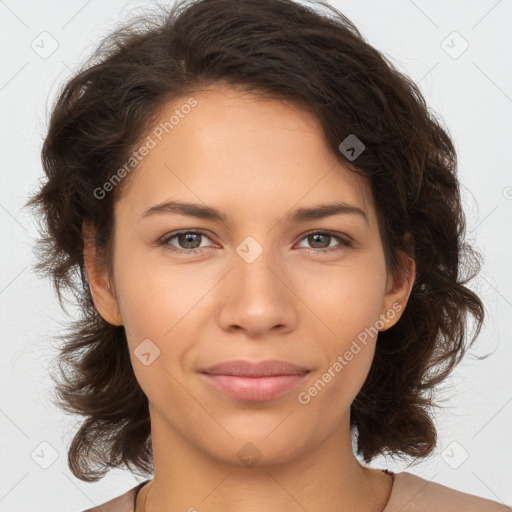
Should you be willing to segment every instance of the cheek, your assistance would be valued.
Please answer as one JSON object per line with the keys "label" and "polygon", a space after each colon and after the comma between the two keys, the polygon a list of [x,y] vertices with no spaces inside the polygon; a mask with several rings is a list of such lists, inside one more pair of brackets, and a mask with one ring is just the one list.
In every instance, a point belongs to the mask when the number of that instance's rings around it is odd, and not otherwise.
{"label": "cheek", "polygon": [[171,268],[164,260],[155,261],[143,255],[127,257],[117,263],[115,273],[115,282],[120,310],[127,333],[131,337],[133,342],[140,338],[153,338],[163,343],[175,333],[188,324],[198,308],[194,308],[206,294],[211,287],[211,283],[201,278],[198,272],[194,270],[192,265]]}
{"label": "cheek", "polygon": [[163,262],[155,262],[144,256],[131,253],[115,264],[115,288],[128,342],[133,368],[139,384],[149,397],[157,390],[168,388],[173,381],[166,370],[181,381],[183,367],[188,356],[201,338],[197,333],[205,324],[202,300],[212,288],[212,283],[190,265],[173,268]]}
{"label": "cheek", "polygon": [[347,412],[364,383],[368,375],[373,360],[378,333],[374,326],[378,311],[376,304],[372,304],[371,300],[365,302],[365,295],[362,289],[360,295],[354,293],[347,297],[347,301],[341,309],[331,311],[330,325],[334,333],[318,337],[319,343],[318,353],[322,353],[322,363],[309,382],[307,387],[300,390],[302,394],[297,397],[299,402],[307,407],[311,418],[323,418],[325,429],[333,428]]}
{"label": "cheek", "polygon": [[378,332],[376,325],[381,309],[385,286],[385,267],[383,261],[377,258],[357,265],[348,265],[335,271],[331,268],[328,276],[308,275],[306,283],[309,300],[308,304],[321,321],[312,322],[311,338],[316,340],[318,351],[322,358],[322,364],[297,400],[309,408],[313,417],[322,417],[334,425],[347,410],[365,381],[372,363]]}
{"label": "cheek", "polygon": [[373,261],[369,260],[363,264],[345,266],[334,269],[330,268],[322,274],[310,275],[306,274],[305,281],[304,295],[312,313],[322,321],[314,323],[324,332],[326,337],[338,340],[335,344],[337,349],[342,349],[345,344],[356,337],[366,329],[374,326],[379,317],[384,297],[385,285],[385,273],[384,266],[380,260]]}

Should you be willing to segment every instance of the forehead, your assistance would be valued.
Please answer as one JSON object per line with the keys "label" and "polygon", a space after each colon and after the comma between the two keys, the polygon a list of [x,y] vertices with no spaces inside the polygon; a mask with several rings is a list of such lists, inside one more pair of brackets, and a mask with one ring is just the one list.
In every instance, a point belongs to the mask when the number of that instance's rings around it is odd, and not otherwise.
{"label": "forehead", "polygon": [[235,209],[237,217],[253,217],[272,207],[275,214],[283,215],[294,207],[338,201],[356,205],[367,212],[370,222],[374,221],[373,202],[368,181],[350,170],[333,152],[326,141],[321,124],[316,117],[296,104],[279,100],[264,98],[254,93],[219,86],[207,88],[173,100],[160,109],[158,118],[148,135],[152,146],[139,164],[123,194],[133,214],[172,197],[217,206],[222,210]]}

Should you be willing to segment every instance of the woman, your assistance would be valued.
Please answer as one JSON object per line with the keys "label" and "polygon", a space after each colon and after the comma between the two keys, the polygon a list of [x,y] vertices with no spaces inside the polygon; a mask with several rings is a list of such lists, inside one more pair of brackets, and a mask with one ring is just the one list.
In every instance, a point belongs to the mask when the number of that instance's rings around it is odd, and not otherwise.
{"label": "woman", "polygon": [[[81,72],[64,87],[55,106],[42,152],[47,181],[32,201],[46,222],[39,267],[52,276],[59,294],[67,287],[75,292],[84,316],[73,326],[61,354],[60,406],[86,417],[69,448],[69,465],[76,478],[95,482],[110,468],[124,466],[149,478],[123,495],[90,511],[342,511],[511,510],[506,505],[445,487],[406,472],[396,473],[367,465],[377,455],[387,453],[422,459],[436,448],[431,391],[448,376],[478,334],[485,312],[480,298],[465,285],[479,270],[478,253],[464,243],[464,219],[456,174],[456,156],[452,140],[429,111],[418,88],[364,40],[350,20],[325,3],[329,15],[288,0],[198,0],[132,23],[107,38]],[[473,315],[478,328],[474,338],[467,343],[467,313]],[[73,279],[80,268],[81,283]]]}

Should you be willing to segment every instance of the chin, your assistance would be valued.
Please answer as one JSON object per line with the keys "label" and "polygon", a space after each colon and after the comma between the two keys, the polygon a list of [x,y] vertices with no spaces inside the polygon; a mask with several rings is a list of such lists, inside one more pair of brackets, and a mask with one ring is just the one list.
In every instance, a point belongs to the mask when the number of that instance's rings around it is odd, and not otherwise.
{"label": "chin", "polygon": [[289,426],[279,432],[281,419],[268,428],[267,424],[259,426],[253,424],[251,428],[236,430],[228,430],[234,438],[225,435],[222,440],[217,439],[209,441],[219,441],[206,446],[204,444],[205,439],[202,439],[202,449],[214,458],[222,461],[227,464],[250,468],[256,466],[260,467],[287,463],[299,456],[301,452],[306,450],[306,438],[297,438],[300,428],[293,428],[294,435],[290,435]]}

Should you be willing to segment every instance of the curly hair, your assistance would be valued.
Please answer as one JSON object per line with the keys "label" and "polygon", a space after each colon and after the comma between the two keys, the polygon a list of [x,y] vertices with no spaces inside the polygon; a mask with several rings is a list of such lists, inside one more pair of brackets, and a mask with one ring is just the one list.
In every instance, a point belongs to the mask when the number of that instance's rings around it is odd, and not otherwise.
{"label": "curly hair", "polygon": [[[357,434],[357,451],[366,463],[381,453],[419,458],[428,456],[438,443],[432,413],[434,388],[449,375],[479,334],[485,311],[480,298],[465,285],[481,271],[481,255],[465,241],[465,220],[457,177],[457,155],[447,129],[430,109],[416,84],[366,41],[351,21],[325,1],[306,6],[291,0],[181,0],[169,8],[158,7],[128,21],[105,37],[79,71],[62,87],[51,112],[48,131],[42,147],[42,162],[47,180],[26,204],[37,210],[41,234],[36,271],[52,279],[61,307],[66,289],[80,305],[80,319],[71,321],[58,359],[57,404],[65,410],[85,418],[69,446],[68,463],[73,474],[83,481],[97,481],[110,469],[123,466],[144,475],[153,469],[148,401],[132,370],[124,327],[107,324],[94,307],[84,267],[82,223],[91,222],[96,230],[95,244],[103,262],[110,268],[114,221],[113,206],[131,177],[126,176],[115,190],[99,200],[95,191],[110,179],[146,135],[165,103],[213,84],[241,87],[265,97],[293,102],[314,113],[336,158],[351,170],[370,179],[387,267],[396,277],[402,270],[400,251],[414,258],[416,265],[415,281],[401,319],[388,330],[380,332],[369,374],[351,407],[351,430]],[[338,149],[341,141],[353,133],[366,145],[355,164]],[[476,321],[473,336],[468,336],[468,313]]]}

